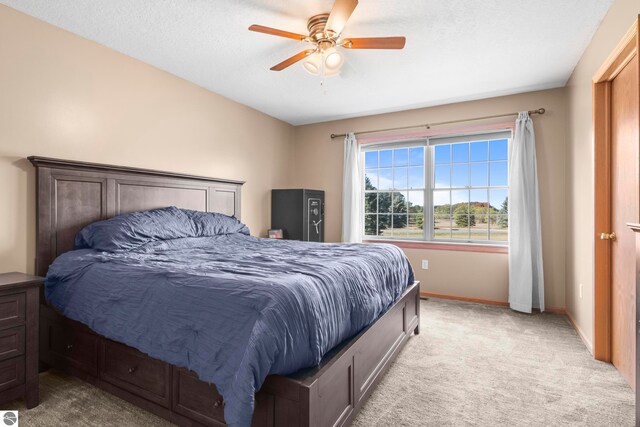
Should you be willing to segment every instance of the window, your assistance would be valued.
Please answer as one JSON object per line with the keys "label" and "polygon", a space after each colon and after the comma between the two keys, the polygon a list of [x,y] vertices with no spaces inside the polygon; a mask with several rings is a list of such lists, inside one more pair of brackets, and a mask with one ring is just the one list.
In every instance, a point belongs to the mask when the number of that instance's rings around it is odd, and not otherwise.
{"label": "window", "polygon": [[423,238],[425,186],[425,146],[365,151],[365,235],[385,237],[419,239]]}
{"label": "window", "polygon": [[366,147],[363,154],[365,167],[364,224],[365,238],[384,238],[404,240],[419,240],[487,243],[506,243],[508,236],[508,156],[510,131],[452,137],[430,138],[426,141],[416,141],[402,145],[388,144]]}

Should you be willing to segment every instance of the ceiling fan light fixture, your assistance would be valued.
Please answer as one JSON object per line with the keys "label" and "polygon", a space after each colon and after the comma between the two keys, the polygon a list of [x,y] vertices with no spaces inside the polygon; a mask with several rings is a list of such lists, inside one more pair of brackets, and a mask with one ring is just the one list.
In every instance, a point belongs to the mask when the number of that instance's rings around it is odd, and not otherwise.
{"label": "ceiling fan light fixture", "polygon": [[307,59],[303,62],[303,66],[306,71],[315,76],[320,75],[321,71],[322,64],[322,60],[321,56],[317,53],[313,53],[307,57]]}
{"label": "ceiling fan light fixture", "polygon": [[322,52],[316,52],[308,56],[303,63],[303,66],[306,71],[315,76],[331,77],[339,74],[341,68],[345,59],[342,54],[334,48],[332,48]]}
{"label": "ceiling fan light fixture", "polygon": [[325,72],[335,71],[339,71],[344,61],[344,57],[339,51],[334,48],[332,48],[324,52],[324,60]]}

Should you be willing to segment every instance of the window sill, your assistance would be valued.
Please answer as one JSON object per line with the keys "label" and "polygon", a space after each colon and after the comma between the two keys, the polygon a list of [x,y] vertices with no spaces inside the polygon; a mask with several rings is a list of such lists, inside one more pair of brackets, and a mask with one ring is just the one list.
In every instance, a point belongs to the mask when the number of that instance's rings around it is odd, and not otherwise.
{"label": "window sill", "polygon": [[451,251],[479,252],[482,253],[493,253],[508,254],[508,246],[487,244],[469,243],[456,243],[442,242],[420,241],[394,240],[382,239],[368,239],[363,241],[363,243],[386,243],[395,245],[401,248],[408,249],[440,250]]}

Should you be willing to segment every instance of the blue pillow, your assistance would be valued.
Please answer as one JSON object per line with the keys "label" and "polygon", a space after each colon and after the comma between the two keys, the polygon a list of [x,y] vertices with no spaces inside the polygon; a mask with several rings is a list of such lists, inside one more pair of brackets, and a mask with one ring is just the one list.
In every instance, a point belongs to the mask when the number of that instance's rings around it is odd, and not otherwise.
{"label": "blue pillow", "polygon": [[248,235],[250,234],[249,228],[234,217],[228,216],[220,213],[196,211],[192,210],[183,210],[192,220],[198,237],[204,237],[217,235],[238,233]]}
{"label": "blue pillow", "polygon": [[93,223],[85,227],[76,235],[75,242],[76,248],[91,248],[101,251],[114,252],[120,250],[131,250],[153,241],[173,239],[187,237],[193,237],[197,235],[193,221],[184,211],[175,207],[168,207],[159,209],[124,214],[105,220]]}

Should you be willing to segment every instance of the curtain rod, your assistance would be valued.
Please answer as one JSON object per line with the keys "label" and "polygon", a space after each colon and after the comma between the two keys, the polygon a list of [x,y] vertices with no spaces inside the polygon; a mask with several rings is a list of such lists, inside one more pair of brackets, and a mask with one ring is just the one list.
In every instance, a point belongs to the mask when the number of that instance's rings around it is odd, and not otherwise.
{"label": "curtain rod", "polygon": [[[481,120],[505,117],[519,114],[517,111],[512,113],[501,114],[465,119],[440,122],[410,126],[399,127],[366,131],[356,132],[355,135],[359,135],[392,131],[423,127],[429,129],[433,126],[438,126],[457,123]],[[531,115],[539,114],[540,115],[544,114],[546,110],[543,107],[535,110],[530,110],[527,112]],[[331,134],[331,139],[343,137],[347,135],[343,133],[344,134]]]}

